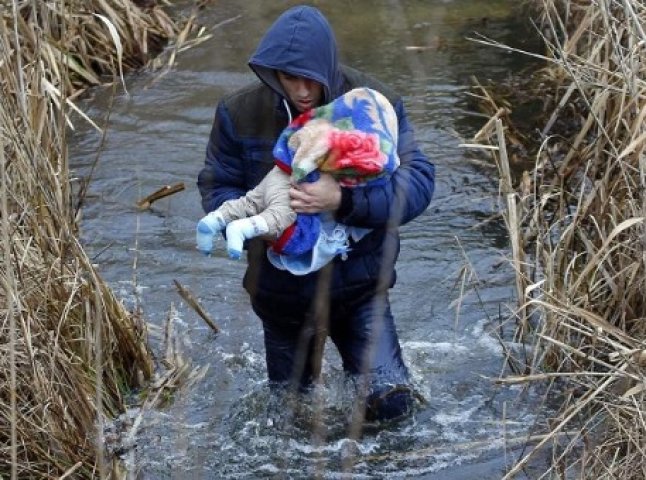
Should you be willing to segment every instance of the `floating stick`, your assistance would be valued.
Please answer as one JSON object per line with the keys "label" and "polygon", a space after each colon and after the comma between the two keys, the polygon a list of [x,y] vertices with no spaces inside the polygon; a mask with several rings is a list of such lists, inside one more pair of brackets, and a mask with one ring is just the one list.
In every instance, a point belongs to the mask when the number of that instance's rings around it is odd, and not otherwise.
{"label": "floating stick", "polygon": [[178,192],[183,191],[185,187],[183,182],[172,185],[167,185],[161,188],[144,198],[137,201],[137,206],[141,209],[146,209],[150,207],[152,203],[160,199]]}
{"label": "floating stick", "polygon": [[215,333],[219,333],[220,329],[210,317],[192,294],[176,280],[173,281],[177,288],[179,294],[196,312],[211,328]]}

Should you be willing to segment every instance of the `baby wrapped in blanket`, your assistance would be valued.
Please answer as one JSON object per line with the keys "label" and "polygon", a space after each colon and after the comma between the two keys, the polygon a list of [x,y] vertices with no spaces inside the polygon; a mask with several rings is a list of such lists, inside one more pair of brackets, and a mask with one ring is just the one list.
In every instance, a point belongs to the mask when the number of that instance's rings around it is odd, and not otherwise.
{"label": "baby wrapped in blanket", "polygon": [[255,188],[242,197],[224,202],[219,208],[208,214],[198,222],[196,230],[197,248],[207,255],[211,252],[215,235],[225,229],[229,256],[236,259],[240,258],[245,240],[259,236],[272,240],[267,255],[274,266],[297,275],[303,275],[318,270],[338,255],[346,255],[351,237],[356,242],[371,230],[347,226],[335,221],[331,213],[297,214],[291,209],[289,195],[290,183],[315,182],[321,172],[330,173],[342,186],[357,188],[386,181],[399,164],[397,153],[398,120],[391,104],[381,93],[368,88],[356,88],[325,105],[305,112],[298,117],[281,133],[273,150],[276,165]]}

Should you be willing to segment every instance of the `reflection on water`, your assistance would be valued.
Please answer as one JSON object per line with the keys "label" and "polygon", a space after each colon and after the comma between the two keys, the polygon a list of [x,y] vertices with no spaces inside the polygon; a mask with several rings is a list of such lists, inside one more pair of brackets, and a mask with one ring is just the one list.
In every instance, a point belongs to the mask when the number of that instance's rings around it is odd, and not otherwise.
{"label": "reflection on water", "polygon": [[[412,417],[394,425],[368,429],[358,441],[347,437],[348,396],[336,351],[326,349],[323,385],[312,400],[315,410],[308,410],[307,401],[298,417],[291,417],[267,394],[260,323],[251,311],[240,281],[245,266],[218,253],[212,258],[201,257],[194,248],[194,225],[202,214],[195,185],[217,99],[253,78],[245,63],[269,23],[292,2],[239,2],[229,0],[209,3],[200,20],[208,26],[232,19],[213,31],[213,39],[181,54],[176,68],[161,77],[146,72],[127,79],[130,97],[120,95],[115,101],[106,142],[99,159],[84,211],[82,237],[104,277],[129,305],[139,302],[151,324],[161,326],[174,304],[182,353],[196,365],[210,367],[203,380],[177,395],[172,406],[145,414],[136,447],[129,452],[133,470],[145,478],[334,478],[351,471],[353,478],[499,478],[535,418],[535,401],[514,388],[496,388],[486,377],[496,377],[503,367],[502,347],[493,333],[513,298],[513,273],[505,260],[507,240],[501,221],[487,221],[499,211],[496,174],[487,157],[457,147],[480,128],[484,119],[473,113],[466,96],[472,74],[483,80],[504,78],[519,69],[524,59],[467,41],[478,32],[502,42],[517,44],[531,35],[511,14],[515,1],[438,0],[434,1],[315,1],[335,26],[343,61],[363,69],[397,88],[403,95],[422,148],[437,165],[436,196],[427,212],[402,229],[402,251],[398,267],[399,280],[391,296],[405,356],[418,387],[427,401]],[[99,141],[97,134],[82,127],[72,136],[71,161],[79,176],[88,175]],[[176,293],[173,278],[190,288],[221,327],[223,332],[216,338]],[[135,201],[164,185],[184,181],[188,189],[156,203],[150,211],[138,212]],[[96,90],[85,106],[98,121],[106,115],[108,91]]]}

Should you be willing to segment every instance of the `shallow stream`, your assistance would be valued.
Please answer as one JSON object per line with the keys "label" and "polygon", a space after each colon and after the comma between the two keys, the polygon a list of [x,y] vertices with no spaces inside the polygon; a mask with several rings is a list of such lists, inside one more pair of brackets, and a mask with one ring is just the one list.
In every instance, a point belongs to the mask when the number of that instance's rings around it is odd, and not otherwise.
{"label": "shallow stream", "polygon": [[[128,95],[121,91],[114,100],[107,137],[101,150],[83,213],[82,238],[103,276],[130,308],[138,304],[151,325],[151,345],[161,357],[161,331],[171,314],[182,355],[196,367],[209,367],[201,380],[177,393],[167,407],[145,413],[134,446],[124,456],[136,478],[355,478],[498,479],[519,453],[522,439],[531,432],[540,399],[516,387],[496,386],[492,381],[504,368],[503,350],[497,336],[500,318],[507,318],[514,296],[514,278],[507,260],[508,243],[500,212],[497,171],[486,154],[461,147],[488,119],[476,113],[468,94],[473,75],[483,82],[498,81],[520,73],[528,59],[467,40],[477,33],[522,48],[534,34],[516,13],[514,0],[396,0],[316,1],[335,29],[343,61],[370,73],[395,87],[403,96],[420,145],[437,166],[436,194],[427,212],[403,228],[397,283],[391,297],[404,354],[419,389],[427,401],[411,418],[396,424],[367,430],[359,440],[348,439],[344,413],[348,402],[338,357],[331,346],[325,350],[323,411],[318,419],[305,414],[290,425],[280,425],[281,406],[266,391],[262,331],[240,284],[245,264],[228,259],[221,248],[209,259],[195,251],[194,228],[202,213],[195,180],[201,166],[217,99],[253,78],[245,64],[265,29],[293,1],[208,1],[199,22],[214,30],[209,40],[180,54],[175,66],[163,75],[147,71],[127,78]],[[70,142],[71,163],[76,175],[86,177],[96,157],[101,136],[79,122]],[[194,294],[223,330],[217,337],[176,292],[175,279]],[[187,190],[156,202],[149,211],[137,210],[136,201],[165,185],[184,181]],[[108,112],[110,89],[96,89],[82,105],[99,124]]]}

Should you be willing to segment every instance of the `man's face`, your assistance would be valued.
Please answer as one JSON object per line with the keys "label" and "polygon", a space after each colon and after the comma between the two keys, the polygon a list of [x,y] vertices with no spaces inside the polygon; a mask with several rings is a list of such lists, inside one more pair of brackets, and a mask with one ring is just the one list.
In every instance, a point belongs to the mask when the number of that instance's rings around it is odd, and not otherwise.
{"label": "man's face", "polygon": [[303,112],[316,107],[320,104],[323,93],[322,85],[316,81],[282,72],[278,71],[277,75],[280,82],[291,103],[296,107],[299,112]]}

